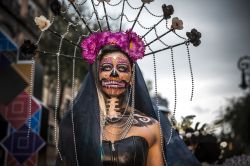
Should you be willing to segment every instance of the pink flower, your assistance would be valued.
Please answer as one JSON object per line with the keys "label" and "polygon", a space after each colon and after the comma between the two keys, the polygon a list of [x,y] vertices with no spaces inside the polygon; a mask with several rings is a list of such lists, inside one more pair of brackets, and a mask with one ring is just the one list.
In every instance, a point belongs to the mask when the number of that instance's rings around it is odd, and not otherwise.
{"label": "pink flower", "polygon": [[134,61],[138,60],[136,59],[140,59],[144,56],[145,48],[144,43],[141,39],[136,33],[129,31],[125,32],[127,33],[129,40],[128,55],[129,53],[130,58]]}
{"label": "pink flower", "polygon": [[98,54],[99,47],[98,49],[99,45],[97,35],[99,34],[95,34],[93,35],[92,35],[81,43],[81,46],[83,50],[83,58],[89,62],[91,64],[95,61],[96,57],[97,56],[92,56]]}
{"label": "pink flower", "polygon": [[125,32],[127,33],[122,32],[118,32],[114,33],[107,31],[104,32],[94,33],[83,41],[81,44],[81,46],[83,50],[82,55],[83,57],[88,63],[93,64],[101,48],[106,45],[113,45],[117,46],[123,51],[127,53],[128,53],[129,58],[133,61],[137,61],[135,60],[140,59],[144,56],[145,48],[144,44],[140,37],[135,33],[130,31]]}

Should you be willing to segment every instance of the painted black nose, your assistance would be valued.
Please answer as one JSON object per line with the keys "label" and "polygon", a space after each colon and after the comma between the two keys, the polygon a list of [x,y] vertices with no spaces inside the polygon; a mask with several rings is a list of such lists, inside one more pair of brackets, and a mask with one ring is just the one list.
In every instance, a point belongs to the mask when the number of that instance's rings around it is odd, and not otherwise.
{"label": "painted black nose", "polygon": [[119,77],[118,72],[117,73],[116,69],[113,69],[111,72],[110,77]]}

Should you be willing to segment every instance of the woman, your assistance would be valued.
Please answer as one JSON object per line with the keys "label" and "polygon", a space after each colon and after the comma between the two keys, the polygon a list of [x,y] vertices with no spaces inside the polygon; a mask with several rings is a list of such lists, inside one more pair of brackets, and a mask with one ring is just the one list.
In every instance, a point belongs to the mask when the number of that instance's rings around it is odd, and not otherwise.
{"label": "woman", "polygon": [[[174,133],[173,137],[168,145],[166,145],[170,135],[170,124],[164,116],[157,118],[157,112],[153,107],[145,83],[138,66],[135,61],[143,57],[145,48],[141,39],[134,32],[119,32],[115,33],[107,32],[100,32],[92,35],[83,41],[82,45],[83,51],[83,57],[91,64],[89,72],[73,104],[73,120],[70,112],[66,114],[60,125],[59,149],[62,160],[67,165],[106,166],[110,166],[114,165],[119,166],[144,166],[179,165],[199,165],[199,164],[180,140],[178,136]],[[158,123],[160,119],[161,125]]]}

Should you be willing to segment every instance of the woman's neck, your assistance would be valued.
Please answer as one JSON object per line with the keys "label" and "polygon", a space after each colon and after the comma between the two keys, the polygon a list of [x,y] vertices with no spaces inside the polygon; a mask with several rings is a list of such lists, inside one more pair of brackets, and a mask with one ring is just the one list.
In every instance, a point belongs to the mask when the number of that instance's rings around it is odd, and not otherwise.
{"label": "woman's neck", "polygon": [[105,99],[106,108],[106,112],[107,116],[112,117],[120,117],[118,116],[122,115],[122,111],[125,109],[122,108],[124,97],[125,96],[121,96],[119,97],[110,97]]}

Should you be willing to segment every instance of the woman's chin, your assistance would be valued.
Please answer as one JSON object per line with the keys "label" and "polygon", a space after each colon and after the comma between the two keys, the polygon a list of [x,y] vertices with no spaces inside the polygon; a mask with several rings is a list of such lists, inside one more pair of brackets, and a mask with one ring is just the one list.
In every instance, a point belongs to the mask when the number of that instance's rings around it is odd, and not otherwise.
{"label": "woman's chin", "polygon": [[105,94],[110,97],[118,97],[125,94],[126,90],[125,88],[106,88],[102,87],[104,88],[102,89]]}

